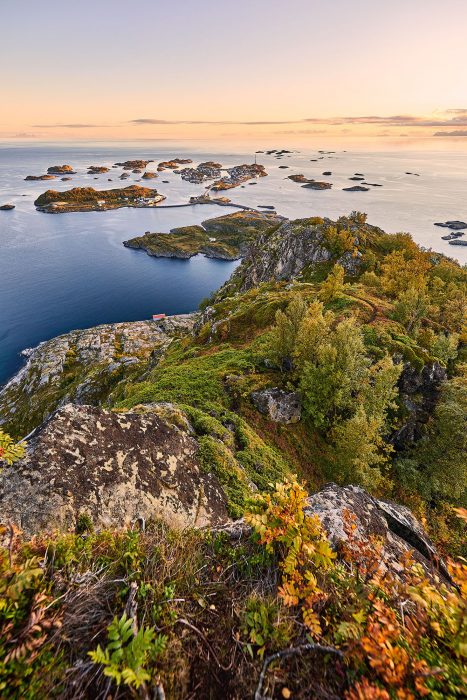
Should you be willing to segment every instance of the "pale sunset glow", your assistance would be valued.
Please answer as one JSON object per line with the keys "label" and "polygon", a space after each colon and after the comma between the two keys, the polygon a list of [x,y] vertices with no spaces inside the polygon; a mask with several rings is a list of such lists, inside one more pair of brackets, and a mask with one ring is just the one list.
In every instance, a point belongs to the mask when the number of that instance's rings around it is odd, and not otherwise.
{"label": "pale sunset glow", "polygon": [[467,3],[461,0],[398,0],[378,2],[371,0],[280,0],[237,0],[233,3],[210,0],[140,0],[131,4],[122,0],[83,0],[71,3],[58,0],[1,0],[0,9],[2,32],[0,51],[3,78],[0,117],[0,138],[41,140],[198,138],[205,139],[270,138],[305,141],[318,136],[396,138],[459,139],[467,136],[467,80],[465,42]]}

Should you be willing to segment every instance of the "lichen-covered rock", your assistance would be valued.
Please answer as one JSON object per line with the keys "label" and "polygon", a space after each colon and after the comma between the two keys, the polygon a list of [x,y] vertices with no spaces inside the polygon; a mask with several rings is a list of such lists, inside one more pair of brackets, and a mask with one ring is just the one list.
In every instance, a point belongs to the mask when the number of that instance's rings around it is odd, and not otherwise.
{"label": "lichen-covered rock", "polygon": [[257,409],[263,414],[268,415],[272,421],[283,424],[289,424],[298,422],[301,417],[301,402],[300,395],[296,392],[289,392],[276,388],[271,388],[252,392],[251,397],[252,402]]}
{"label": "lichen-covered rock", "polygon": [[195,314],[168,317],[159,322],[147,321],[107,324],[88,329],[73,331],[42,343],[34,349],[26,351],[28,358],[26,365],[0,390],[0,426],[16,437],[23,437],[44,420],[60,405],[70,402],[95,405],[105,402],[110,393],[121,380],[143,369],[161,355],[174,338],[191,331],[196,318]]}
{"label": "lichen-covered rock", "polygon": [[332,544],[338,550],[348,539],[345,527],[345,510],[354,515],[356,528],[352,536],[361,541],[367,541],[371,538],[377,538],[382,545],[380,571],[390,570],[393,574],[399,575],[403,569],[402,558],[409,552],[415,561],[420,562],[427,572],[439,571],[445,578],[450,579],[447,570],[421,525],[408,508],[391,502],[382,501],[372,497],[362,487],[352,486],[341,487],[335,484],[328,484],[318,492],[309,497],[306,511],[308,515],[316,514],[320,519]]}
{"label": "lichen-covered rock", "polygon": [[228,520],[224,493],[215,475],[202,472],[197,458],[198,444],[183,428],[153,412],[137,413],[115,413],[95,407],[68,404],[53,414],[45,424],[35,431],[28,444],[26,456],[12,467],[5,467],[0,474],[0,523],[14,522],[27,534],[31,535],[45,529],[67,530],[75,527],[81,513],[89,516],[97,527],[126,527],[138,519],[158,518],[177,528],[223,523]]}

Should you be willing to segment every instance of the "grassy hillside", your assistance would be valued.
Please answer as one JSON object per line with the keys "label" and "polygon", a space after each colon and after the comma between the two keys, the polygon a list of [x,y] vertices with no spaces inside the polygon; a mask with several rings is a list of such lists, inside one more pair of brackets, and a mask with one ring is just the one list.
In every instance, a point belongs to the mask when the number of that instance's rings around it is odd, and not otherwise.
{"label": "grassy hillside", "polygon": [[[462,698],[465,690],[465,566],[449,563],[451,581],[433,578],[404,556],[396,575],[381,568],[381,540],[355,541],[353,513],[346,515],[347,547],[333,551],[317,519],[304,517],[305,495],[331,480],[340,484],[360,484],[375,496],[408,505],[432,535],[441,553],[448,557],[465,556],[467,374],[466,369],[466,270],[442,255],[418,248],[407,234],[389,235],[367,224],[364,214],[355,213],[336,222],[317,218],[298,220],[262,231],[232,278],[204,304],[194,331],[178,337],[142,371],[125,375],[105,399],[114,410],[150,411],[153,403],[170,402],[195,431],[203,470],[215,473],[224,488],[232,517],[244,516],[253,530],[173,533],[155,519],[142,531],[96,532],[84,513],[74,534],[42,534],[25,543],[13,526],[6,525],[0,559],[0,696],[8,698],[151,698],[184,698],[331,698],[390,700]],[[273,388],[300,396],[301,420],[283,425],[254,406],[252,392]]]}

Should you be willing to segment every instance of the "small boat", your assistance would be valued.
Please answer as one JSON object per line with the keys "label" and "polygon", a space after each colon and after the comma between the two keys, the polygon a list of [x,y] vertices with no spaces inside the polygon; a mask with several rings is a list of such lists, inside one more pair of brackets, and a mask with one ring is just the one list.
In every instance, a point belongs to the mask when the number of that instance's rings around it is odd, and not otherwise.
{"label": "small boat", "polygon": [[166,318],[166,314],[164,313],[160,313],[158,314],[153,314],[152,316],[152,320],[156,321],[165,319]]}

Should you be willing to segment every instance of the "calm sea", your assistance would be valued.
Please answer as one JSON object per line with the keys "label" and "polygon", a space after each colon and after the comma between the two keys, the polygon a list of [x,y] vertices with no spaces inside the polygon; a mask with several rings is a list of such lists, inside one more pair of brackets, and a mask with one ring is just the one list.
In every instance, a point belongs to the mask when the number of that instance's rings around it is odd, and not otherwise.
{"label": "calm sea", "polygon": [[[176,209],[121,209],[116,211],[50,215],[37,212],[32,201],[47,188],[61,189],[86,185],[101,189],[121,186],[118,168],[95,178],[86,174],[87,165],[110,165],[131,158],[162,160],[171,157],[191,157],[196,161],[215,159],[227,166],[254,160],[251,152],[214,149],[209,152],[204,144],[149,144],[17,145],[0,144],[0,204],[12,203],[17,207],[12,212],[0,212],[0,383],[5,381],[22,365],[21,350],[62,333],[103,323],[149,318],[154,312],[182,313],[194,310],[202,299],[228,279],[237,263],[210,260],[200,255],[187,261],[154,259],[142,252],[125,249],[121,241],[149,230],[167,233],[172,227],[193,224],[231,210],[211,207],[192,207]],[[279,160],[259,153],[257,161],[265,165],[269,176],[228,193],[232,200],[249,206],[274,205],[279,213],[289,217],[320,215],[336,217],[356,209],[368,212],[370,222],[390,231],[409,231],[417,242],[466,262],[467,248],[451,246],[440,238],[446,231],[433,226],[433,222],[467,218],[467,158],[465,153],[405,151],[383,152],[344,151],[323,155],[314,150],[301,151]],[[203,192],[203,185],[191,185],[167,170],[156,180],[147,183],[167,196],[166,204],[186,202],[191,195]],[[49,165],[68,163],[78,170],[72,181],[24,182],[26,175],[44,173]],[[285,178],[294,172],[333,182],[333,189],[320,192],[305,189]],[[342,188],[356,183],[347,179],[357,173],[363,173],[367,181],[384,185],[362,193],[343,192]],[[135,182],[140,176],[132,174],[123,184]],[[333,176],[321,177],[324,171],[331,171]]]}

